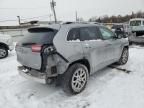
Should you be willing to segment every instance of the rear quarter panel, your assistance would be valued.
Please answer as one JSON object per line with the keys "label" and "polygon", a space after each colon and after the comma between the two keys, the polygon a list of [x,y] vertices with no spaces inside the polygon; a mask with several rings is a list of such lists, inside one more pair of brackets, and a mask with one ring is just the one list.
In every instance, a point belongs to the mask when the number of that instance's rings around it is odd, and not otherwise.
{"label": "rear quarter panel", "polygon": [[71,64],[73,62],[77,60],[79,60],[83,58],[83,49],[80,41],[74,41],[76,42],[68,41],[67,40],[67,36],[70,29],[71,28],[65,27],[61,27],[61,28],[55,37],[53,41],[54,45],[56,48],[57,52],[61,54],[62,56],[68,60],[68,63],[66,64]]}

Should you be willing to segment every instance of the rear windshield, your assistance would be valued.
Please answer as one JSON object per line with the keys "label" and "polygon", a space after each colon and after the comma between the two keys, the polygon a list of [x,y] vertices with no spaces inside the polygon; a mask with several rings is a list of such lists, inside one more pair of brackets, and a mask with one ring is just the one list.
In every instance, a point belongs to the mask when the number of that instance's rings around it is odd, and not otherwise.
{"label": "rear windshield", "polygon": [[130,23],[130,26],[141,26],[141,21],[139,20],[135,21],[131,21]]}
{"label": "rear windshield", "polygon": [[29,44],[27,43],[34,44],[52,44],[53,43],[53,39],[56,34],[58,31],[53,29],[30,29],[29,28],[28,33],[27,32],[21,40],[20,43],[25,44]]}

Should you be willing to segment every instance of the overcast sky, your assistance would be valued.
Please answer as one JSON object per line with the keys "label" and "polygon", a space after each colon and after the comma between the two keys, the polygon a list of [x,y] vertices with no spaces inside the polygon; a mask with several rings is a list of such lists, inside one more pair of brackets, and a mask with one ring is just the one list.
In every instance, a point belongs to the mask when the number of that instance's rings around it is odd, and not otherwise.
{"label": "overcast sky", "polygon": [[[57,16],[59,20],[68,21],[76,20],[75,19],[75,11],[79,12],[78,13],[78,16],[84,18],[84,20],[88,20],[89,18],[94,16],[111,15],[117,15],[122,14],[120,15],[131,14],[133,10],[135,12],[136,12],[140,10],[143,11],[144,11],[144,0],[55,0],[57,4],[56,5],[56,10]],[[40,16],[42,17],[38,17],[39,20],[50,20],[49,15],[51,12],[50,4],[50,0],[0,0],[0,21],[0,25],[11,24],[16,24],[16,21],[13,22],[9,21],[11,22],[2,23],[1,21],[6,20],[17,20],[17,17],[15,16],[21,16],[21,18],[29,20],[33,20],[37,19],[38,18],[33,19],[26,19],[29,18],[35,17]]]}

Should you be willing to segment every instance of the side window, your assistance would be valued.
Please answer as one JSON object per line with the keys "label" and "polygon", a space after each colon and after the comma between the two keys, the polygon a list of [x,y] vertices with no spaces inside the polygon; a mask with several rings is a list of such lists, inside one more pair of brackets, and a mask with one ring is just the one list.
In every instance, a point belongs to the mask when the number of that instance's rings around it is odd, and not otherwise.
{"label": "side window", "polygon": [[67,40],[70,41],[72,41],[80,39],[80,35],[79,30],[78,28],[74,28],[70,30],[68,34]]}
{"label": "side window", "polygon": [[90,40],[97,40],[98,38],[97,30],[96,27],[85,27],[80,29],[80,33],[81,41]]}
{"label": "side window", "polygon": [[115,34],[111,31],[108,29],[104,27],[99,27],[99,29],[104,40],[112,39]]}

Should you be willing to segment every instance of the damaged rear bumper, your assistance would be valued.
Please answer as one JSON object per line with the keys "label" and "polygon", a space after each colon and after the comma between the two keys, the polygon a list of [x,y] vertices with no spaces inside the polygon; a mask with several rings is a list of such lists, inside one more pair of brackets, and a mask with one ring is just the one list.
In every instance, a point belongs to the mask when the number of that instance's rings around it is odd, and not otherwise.
{"label": "damaged rear bumper", "polygon": [[47,83],[46,78],[47,80],[46,73],[42,73],[32,70],[34,71],[31,71],[27,69],[22,66],[18,66],[18,70],[20,75],[25,78],[31,80],[44,84],[45,84]]}
{"label": "damaged rear bumper", "polygon": [[66,70],[68,66],[68,61],[64,59],[59,55],[56,54],[52,55],[48,55],[50,56],[46,58],[46,62],[43,64],[45,67],[44,71],[43,69],[40,71],[39,71],[35,69],[28,69],[27,67],[23,66],[18,66],[18,70],[20,75],[25,78],[28,79],[38,82],[46,84],[48,84],[50,81],[51,80],[55,78],[59,75],[62,75]]}

